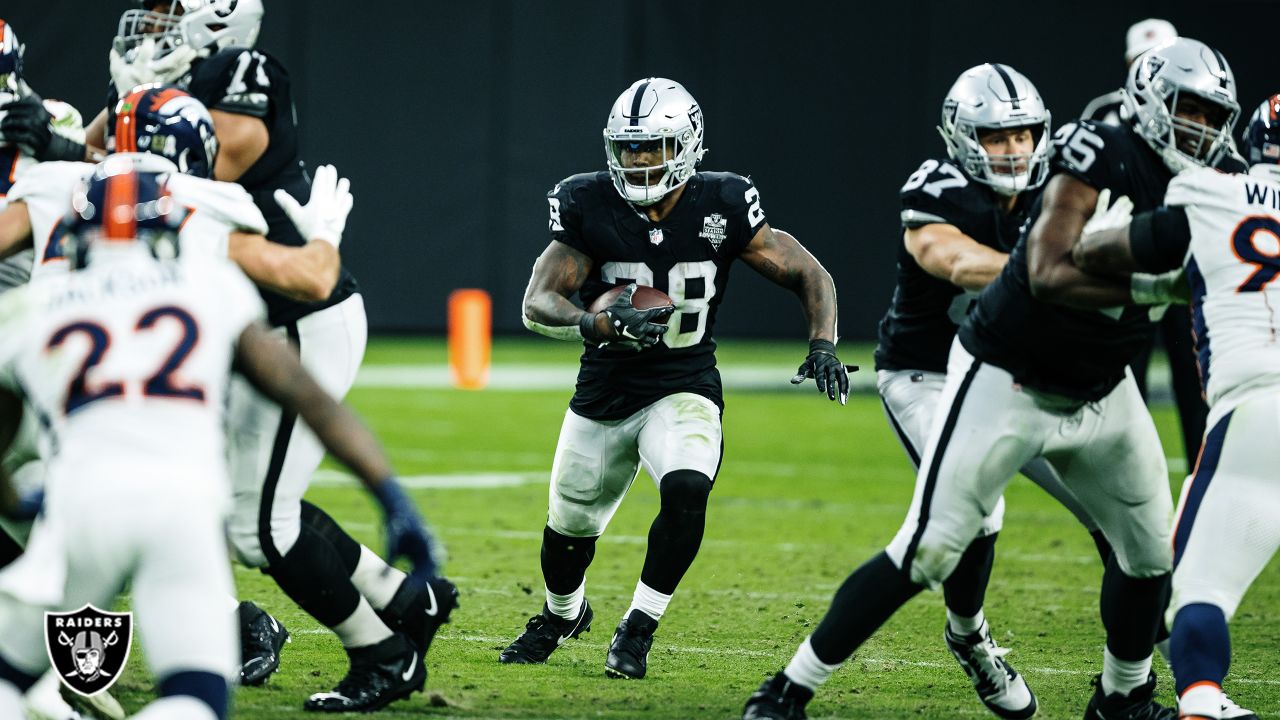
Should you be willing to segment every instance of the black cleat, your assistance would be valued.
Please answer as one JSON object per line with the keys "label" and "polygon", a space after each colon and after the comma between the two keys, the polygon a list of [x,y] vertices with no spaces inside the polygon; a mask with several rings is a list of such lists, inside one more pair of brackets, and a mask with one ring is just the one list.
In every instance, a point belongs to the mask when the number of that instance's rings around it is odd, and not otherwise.
{"label": "black cleat", "polygon": [[1104,694],[1100,675],[1094,677],[1093,684],[1095,689],[1084,714],[1085,720],[1177,720],[1178,714],[1176,709],[1164,707],[1153,700],[1156,683],[1156,675],[1151,672],[1145,684],[1133,690],[1126,696],[1119,693]]}
{"label": "black cleat", "polygon": [[397,590],[387,607],[376,613],[392,631],[405,634],[413,643],[424,659],[440,626],[449,621],[451,613],[458,605],[458,589],[448,579],[436,577],[423,584],[419,584],[407,578]]}
{"label": "black cleat", "polygon": [[397,634],[372,646],[348,650],[350,668],[347,674],[332,691],[313,694],[304,704],[304,710],[315,712],[373,712],[424,689],[428,671],[410,640],[402,634]]}
{"label": "black cleat", "polygon": [[790,681],[780,670],[776,675],[765,681],[755,693],[748,699],[742,715],[743,720],[806,720],[805,706],[813,698],[813,691]]}
{"label": "black cleat", "polygon": [[280,667],[280,652],[284,644],[292,640],[286,628],[273,617],[250,601],[242,601],[237,608],[240,628],[241,648],[240,684],[246,686],[262,685]]}
{"label": "black cleat", "polygon": [[545,605],[541,613],[530,618],[526,625],[525,631],[500,654],[499,662],[506,664],[521,664],[542,663],[546,661],[552,652],[568,639],[574,638],[590,630],[593,612],[588,602],[584,598],[582,611],[575,620],[569,621],[552,614]]}
{"label": "black cleat", "polygon": [[614,634],[607,657],[605,672],[607,676],[616,678],[641,679],[645,677],[647,669],[647,656],[651,648],[658,622],[639,610],[632,610],[627,617],[620,622]]}

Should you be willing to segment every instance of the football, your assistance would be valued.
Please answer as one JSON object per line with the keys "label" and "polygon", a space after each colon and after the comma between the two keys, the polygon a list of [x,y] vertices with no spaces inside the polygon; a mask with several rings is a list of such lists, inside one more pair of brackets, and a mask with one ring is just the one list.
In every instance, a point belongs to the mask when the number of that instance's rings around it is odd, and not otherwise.
{"label": "football", "polygon": [[[666,293],[649,286],[638,285],[632,297],[632,307],[638,310],[645,310],[654,308],[674,306],[674,302]],[[627,286],[619,285],[601,294],[590,304],[588,311],[594,313],[602,312],[614,303]],[[652,319],[655,324],[666,324],[668,315]]]}

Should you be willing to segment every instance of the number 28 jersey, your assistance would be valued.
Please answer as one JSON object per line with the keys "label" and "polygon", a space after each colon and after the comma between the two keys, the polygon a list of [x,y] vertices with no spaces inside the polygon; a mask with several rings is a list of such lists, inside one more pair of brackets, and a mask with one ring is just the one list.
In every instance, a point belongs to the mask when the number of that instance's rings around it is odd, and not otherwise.
{"label": "number 28 jersey", "polygon": [[[227,260],[191,257],[157,262],[142,244],[133,244],[94,256],[86,269],[51,276],[0,296],[0,383],[21,391],[46,430],[42,437],[44,456],[57,468],[93,468],[96,472],[85,481],[99,481],[117,470],[133,472],[138,466],[198,469],[193,475],[225,478],[224,403],[233,350],[242,330],[261,316],[264,307],[252,284]],[[183,482],[180,472],[171,481]]]}
{"label": "number 28 jersey", "polygon": [[578,291],[585,308],[612,286],[634,282],[659,289],[671,297],[677,309],[668,321],[669,330],[658,345],[638,352],[617,346],[586,344],[571,409],[583,417],[600,420],[621,419],[667,395],[686,391],[705,396],[723,408],[720,378],[715,366],[713,331],[716,313],[727,287],[729,266],[766,222],[757,190],[749,179],[732,173],[698,172],[685,184],[683,195],[666,218],[654,224],[618,194],[607,171],[575,175],[560,182],[548,195],[551,236],[592,259],[592,274]]}

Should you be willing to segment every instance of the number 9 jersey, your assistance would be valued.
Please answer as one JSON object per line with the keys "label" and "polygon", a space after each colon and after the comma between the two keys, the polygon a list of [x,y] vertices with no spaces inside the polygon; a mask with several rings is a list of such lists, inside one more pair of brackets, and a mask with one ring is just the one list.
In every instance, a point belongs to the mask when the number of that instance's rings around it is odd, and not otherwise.
{"label": "number 9 jersey", "polygon": [[667,217],[654,224],[620,196],[607,172],[578,174],[562,181],[548,194],[551,237],[590,257],[594,267],[578,293],[585,307],[613,286],[634,282],[662,290],[671,297],[677,309],[668,321],[670,329],[657,346],[641,351],[610,345],[586,344],[571,409],[580,416],[595,420],[621,419],[667,395],[688,391],[708,398],[723,410],[721,383],[715,364],[713,330],[716,312],[726,290],[729,266],[766,222],[758,192],[749,179],[732,173],[698,172],[685,184],[683,194]]}

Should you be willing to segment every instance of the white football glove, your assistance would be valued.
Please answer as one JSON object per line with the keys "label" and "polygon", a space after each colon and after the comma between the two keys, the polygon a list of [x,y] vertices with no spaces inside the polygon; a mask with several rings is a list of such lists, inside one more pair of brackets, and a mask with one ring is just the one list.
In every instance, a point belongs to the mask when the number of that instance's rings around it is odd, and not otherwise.
{"label": "white football glove", "polygon": [[305,239],[327,241],[336,248],[340,245],[347,217],[353,205],[353,198],[349,190],[349,179],[339,178],[335,167],[330,164],[317,167],[311,185],[311,193],[307,206],[302,206],[283,189],[277,189],[273,196]]}
{"label": "white football glove", "polygon": [[155,60],[156,44],[154,38],[146,38],[136,47],[126,52],[123,56],[113,47],[109,54],[110,73],[114,84],[120,97],[124,98],[134,88],[140,85],[157,82],[164,83],[173,83],[186,74],[198,54],[196,50],[188,45],[181,45],[159,60]]}
{"label": "white football glove", "polygon": [[1132,220],[1133,202],[1126,196],[1121,196],[1115,200],[1114,204],[1110,204],[1111,190],[1103,189],[1098,196],[1094,213],[1085,225],[1081,235],[1085,235],[1126,226]]}

